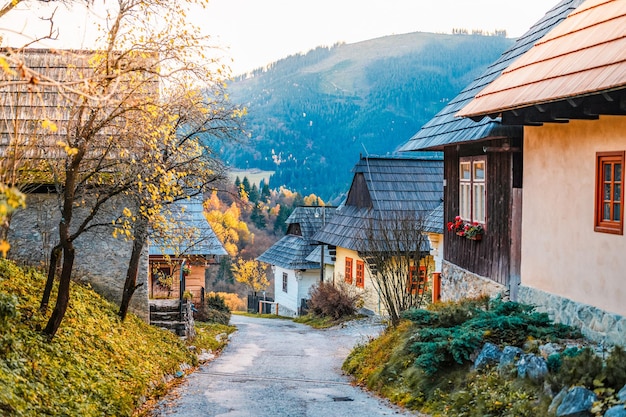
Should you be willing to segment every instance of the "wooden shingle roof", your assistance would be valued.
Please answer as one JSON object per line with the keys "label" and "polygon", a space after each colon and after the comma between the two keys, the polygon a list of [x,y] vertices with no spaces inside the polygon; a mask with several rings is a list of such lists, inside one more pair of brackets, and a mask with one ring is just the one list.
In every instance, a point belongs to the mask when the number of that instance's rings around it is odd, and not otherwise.
{"label": "wooden shingle roof", "polygon": [[626,2],[617,0],[587,0],[549,33],[538,42],[482,91],[458,114],[467,117],[490,114],[495,115],[508,111],[533,105],[542,104],[626,88]]}
{"label": "wooden shingle roof", "polygon": [[431,233],[443,234],[444,232],[443,202],[442,202],[427,215],[424,221],[424,231]]}
{"label": "wooden shingle roof", "polygon": [[406,143],[399,147],[398,151],[433,150],[442,150],[445,145],[462,143],[490,138],[508,137],[512,138],[521,137],[522,133],[522,126],[506,126],[500,123],[500,119],[490,119],[486,118],[479,121],[457,117],[457,113],[471,101],[482,90],[494,80],[519,57],[530,49],[533,45],[553,28],[563,21],[584,0],[562,0],[515,42],[513,46],[503,53],[499,59],[488,67],[486,71],[471,83],[432,119],[428,122]]}
{"label": "wooden shingle roof", "polygon": [[307,206],[305,207],[297,207],[292,213],[286,221],[288,228],[287,234],[258,257],[257,260],[281,267],[286,269],[297,270],[318,269],[320,266],[319,258],[316,262],[306,259],[314,251],[317,241],[312,240],[313,235],[322,228],[323,224],[332,220],[335,213],[335,207],[319,207]]}
{"label": "wooden shingle roof", "polygon": [[180,200],[172,204],[171,210],[175,226],[171,233],[172,238],[161,238],[151,239],[149,247],[149,255],[167,255],[171,256],[180,255],[194,255],[199,256],[228,255],[222,244],[205,218],[203,205],[200,198],[195,198],[190,200]]}
{"label": "wooden shingle roof", "polygon": [[355,174],[348,196],[344,205],[338,208],[334,216],[321,231],[315,234],[313,238],[324,243],[358,251],[358,245],[362,230],[369,226],[370,219],[384,220],[393,218],[404,212],[423,217],[424,220],[441,203],[443,195],[443,162],[441,154],[429,152],[412,156],[362,157],[353,170]]}

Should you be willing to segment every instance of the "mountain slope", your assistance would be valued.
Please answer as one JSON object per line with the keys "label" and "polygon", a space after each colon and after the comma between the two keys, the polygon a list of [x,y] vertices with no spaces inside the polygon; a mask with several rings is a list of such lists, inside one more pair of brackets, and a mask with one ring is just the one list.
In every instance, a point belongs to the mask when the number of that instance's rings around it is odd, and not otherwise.
{"label": "mountain slope", "polygon": [[361,153],[382,154],[393,152],[396,147],[407,140],[426,122],[513,42],[509,39],[491,36],[412,33],[380,38],[353,44],[338,44],[330,48],[320,47],[303,55],[291,56],[245,76],[238,77],[229,87],[232,101],[248,107],[247,129],[251,139],[243,146],[223,148],[222,153],[227,163],[238,168],[257,168],[276,171],[269,184],[273,188],[284,185],[303,194],[315,193],[326,200],[347,191],[351,177],[351,169]]}

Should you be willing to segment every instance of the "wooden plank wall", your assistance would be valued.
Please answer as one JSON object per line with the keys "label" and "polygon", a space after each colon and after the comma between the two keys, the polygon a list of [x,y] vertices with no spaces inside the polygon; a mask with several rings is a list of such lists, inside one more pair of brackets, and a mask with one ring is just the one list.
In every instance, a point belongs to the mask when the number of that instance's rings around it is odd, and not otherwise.
{"label": "wooden plank wall", "polygon": [[[487,218],[486,231],[481,241],[474,241],[457,236],[446,230],[444,242],[444,259],[477,274],[491,279],[503,285],[509,285],[510,268],[511,236],[510,232],[512,185],[512,152],[487,152],[487,177],[486,181],[487,193]],[[463,156],[475,156],[484,155],[483,146],[499,147],[502,141],[489,141],[473,145],[455,146],[447,147],[444,152],[444,172],[446,183],[444,194],[444,222],[452,221],[459,212],[459,158]]]}

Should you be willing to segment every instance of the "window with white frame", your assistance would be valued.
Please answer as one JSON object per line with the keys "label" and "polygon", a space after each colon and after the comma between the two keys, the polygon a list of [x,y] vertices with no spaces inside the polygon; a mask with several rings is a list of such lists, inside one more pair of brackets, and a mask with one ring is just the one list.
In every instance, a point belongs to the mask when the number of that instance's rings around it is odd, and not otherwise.
{"label": "window with white frame", "polygon": [[479,157],[466,157],[460,158],[460,179],[459,190],[460,215],[463,220],[485,224],[486,218],[486,158],[483,156]]}
{"label": "window with white frame", "polygon": [[288,292],[288,274],[284,272],[283,271],[282,278],[282,288],[283,292]]}

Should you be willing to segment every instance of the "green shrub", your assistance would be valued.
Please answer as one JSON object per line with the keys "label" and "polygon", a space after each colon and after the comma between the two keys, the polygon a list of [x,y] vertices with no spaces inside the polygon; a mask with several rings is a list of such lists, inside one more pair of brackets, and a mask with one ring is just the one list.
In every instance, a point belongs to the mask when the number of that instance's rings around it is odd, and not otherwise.
{"label": "green shrub", "polygon": [[621,346],[615,346],[606,361],[604,369],[604,374],[606,377],[605,386],[618,391],[626,385],[626,352]]}
{"label": "green shrub", "polygon": [[199,322],[214,323],[225,325],[229,325],[231,314],[230,308],[226,304],[225,299],[219,295],[215,294],[211,294],[206,297],[203,305],[197,306],[194,312],[194,319]]}
{"label": "green shrub", "polygon": [[227,305],[225,299],[221,296],[213,293],[205,297],[205,304],[208,308],[216,310],[223,312],[230,313],[231,311]]}
{"label": "green shrub", "polygon": [[534,312],[534,307],[514,302],[505,302],[499,299],[492,300],[486,307],[484,299],[476,299],[454,304],[446,303],[429,311],[419,310],[408,311],[404,316],[415,324],[416,329],[407,350],[416,356],[414,364],[431,376],[447,365],[468,363],[471,355],[487,341],[500,345],[522,346],[529,337],[537,339],[552,340],[565,337],[577,337],[580,333],[569,327],[552,323],[546,314]]}
{"label": "green shrub", "polygon": [[487,371],[466,373],[461,384],[456,386],[454,390],[437,390],[426,406],[428,411],[434,414],[443,413],[447,416],[480,417],[488,416],[493,417],[534,417],[547,415],[547,408],[549,404],[549,398],[543,395],[540,387],[535,386],[523,380],[502,378],[495,369],[488,369]]}
{"label": "green shrub", "polygon": [[595,354],[590,348],[584,348],[576,356],[566,356],[562,357],[562,364],[558,372],[552,380],[556,383],[552,386],[568,387],[573,386],[583,386],[589,389],[594,389],[594,380],[598,378],[601,374],[603,369],[603,364],[602,359]]}

